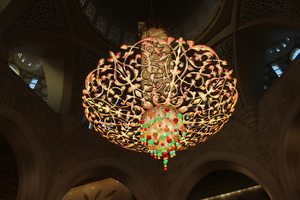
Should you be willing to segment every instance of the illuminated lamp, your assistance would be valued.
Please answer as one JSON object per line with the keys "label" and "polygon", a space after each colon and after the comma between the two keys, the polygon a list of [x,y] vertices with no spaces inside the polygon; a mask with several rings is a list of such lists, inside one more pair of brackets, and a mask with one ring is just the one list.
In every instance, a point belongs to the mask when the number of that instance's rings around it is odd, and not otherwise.
{"label": "illuminated lamp", "polygon": [[233,71],[226,68],[227,62],[219,59],[218,55],[209,47],[204,45],[194,45],[193,41],[168,37],[164,29],[142,26],[142,39],[133,45],[121,45],[122,52],[115,53],[110,52],[110,59],[100,59],[97,68],[87,75],[82,99],[86,117],[93,125],[94,129],[111,142],[127,149],[151,154],[154,158],[163,160],[164,167],[166,171],[169,158],[174,157],[179,150],[184,150],[203,142],[219,131],[231,116],[238,98],[238,93],[236,88],[237,80],[231,76]]}

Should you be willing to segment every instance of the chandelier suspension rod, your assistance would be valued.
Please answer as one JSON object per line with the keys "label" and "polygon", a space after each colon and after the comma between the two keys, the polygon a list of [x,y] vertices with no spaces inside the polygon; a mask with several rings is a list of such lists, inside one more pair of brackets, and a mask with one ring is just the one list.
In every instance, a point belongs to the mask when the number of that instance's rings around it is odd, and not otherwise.
{"label": "chandelier suspension rod", "polygon": [[153,9],[153,4],[152,0],[150,0],[150,4],[151,12],[151,17],[154,18]]}

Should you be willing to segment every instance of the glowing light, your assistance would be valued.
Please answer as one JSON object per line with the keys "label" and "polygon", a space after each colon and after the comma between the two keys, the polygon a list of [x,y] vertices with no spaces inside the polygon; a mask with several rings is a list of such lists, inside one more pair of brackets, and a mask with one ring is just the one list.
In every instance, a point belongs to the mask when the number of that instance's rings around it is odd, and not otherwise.
{"label": "glowing light", "polygon": [[33,89],[36,87],[38,80],[37,78],[33,78],[30,83],[29,86],[32,90]]}
{"label": "glowing light", "polygon": [[263,188],[259,185],[258,185],[251,187],[235,191],[223,194],[208,198],[202,199],[203,200],[209,200],[220,199],[222,197],[228,197],[233,196],[237,194],[242,193],[249,191],[253,191],[256,190],[261,189]]}
{"label": "glowing light", "polygon": [[290,60],[293,61],[300,53],[300,49],[298,48],[296,48],[291,52],[290,56]]}
{"label": "glowing light", "polygon": [[175,156],[177,151],[186,149],[205,141],[211,136],[218,132],[229,119],[234,109],[238,96],[236,88],[237,80],[231,76],[233,71],[226,68],[227,62],[219,59],[216,53],[210,48],[204,45],[194,45],[193,41],[186,41],[181,38],[177,39],[167,37],[163,29],[150,28],[143,32],[143,39],[132,45],[122,45],[123,52],[114,53],[110,52],[110,59],[99,59],[98,67],[87,76],[83,96],[83,102],[86,117],[93,125],[94,129],[111,142],[124,148],[141,152],[149,153],[155,158],[163,160],[164,169],[167,170],[168,159]]}
{"label": "glowing light", "polygon": [[283,72],[280,68],[278,64],[274,63],[270,66],[272,66],[272,68],[279,78],[281,76]]}

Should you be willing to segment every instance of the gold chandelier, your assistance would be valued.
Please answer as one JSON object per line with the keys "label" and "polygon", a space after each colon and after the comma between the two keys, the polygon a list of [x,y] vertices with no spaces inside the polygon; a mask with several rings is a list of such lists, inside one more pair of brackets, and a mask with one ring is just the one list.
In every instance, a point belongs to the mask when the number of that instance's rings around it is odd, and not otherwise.
{"label": "gold chandelier", "polygon": [[238,98],[236,86],[237,80],[231,76],[233,71],[226,68],[227,62],[219,59],[217,55],[211,48],[204,45],[194,45],[193,41],[185,41],[181,38],[177,39],[168,36],[163,29],[143,26],[142,39],[133,45],[122,45],[123,52],[114,53],[110,51],[110,59],[100,59],[97,68],[88,74],[83,92],[83,103],[86,117],[93,125],[94,129],[111,142],[127,149],[151,154],[154,158],[163,160],[164,169],[167,170],[168,158],[176,156],[176,151],[183,150],[203,142],[219,131],[231,116]]}

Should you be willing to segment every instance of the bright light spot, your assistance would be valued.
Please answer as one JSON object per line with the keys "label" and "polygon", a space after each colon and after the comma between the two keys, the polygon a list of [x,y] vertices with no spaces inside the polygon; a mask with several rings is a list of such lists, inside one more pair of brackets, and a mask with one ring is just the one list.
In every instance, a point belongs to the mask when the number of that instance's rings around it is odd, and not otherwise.
{"label": "bright light spot", "polygon": [[18,75],[19,75],[19,71],[17,67],[15,65],[11,64],[9,64],[10,69],[11,69]]}
{"label": "bright light spot", "polygon": [[277,47],[275,48],[276,52],[279,52],[281,50]]}
{"label": "bright light spot", "polygon": [[93,129],[93,126],[91,122],[90,122],[88,126],[88,129]]}
{"label": "bright light spot", "polygon": [[282,45],[282,47],[286,47],[287,45],[287,44],[283,42]]}
{"label": "bright light spot", "polygon": [[31,82],[31,83],[35,83],[35,85],[38,81],[38,79],[33,78]]}
{"label": "bright light spot", "polygon": [[38,79],[34,78],[33,78],[30,83],[29,86],[31,89],[34,89],[38,81]]}
{"label": "bright light spot", "polygon": [[291,62],[292,61],[300,54],[300,49],[299,48],[295,48],[291,53],[290,58]]}
{"label": "bright light spot", "polygon": [[223,197],[227,197],[231,195],[236,195],[234,194],[242,193],[248,190],[260,189],[261,187],[262,186],[259,185],[255,186],[239,190],[223,194],[208,198],[202,199],[203,200],[211,200],[215,199],[217,200]]}
{"label": "bright light spot", "polygon": [[271,65],[273,69],[279,78],[282,74],[284,72],[282,71],[277,63],[274,63]]}

